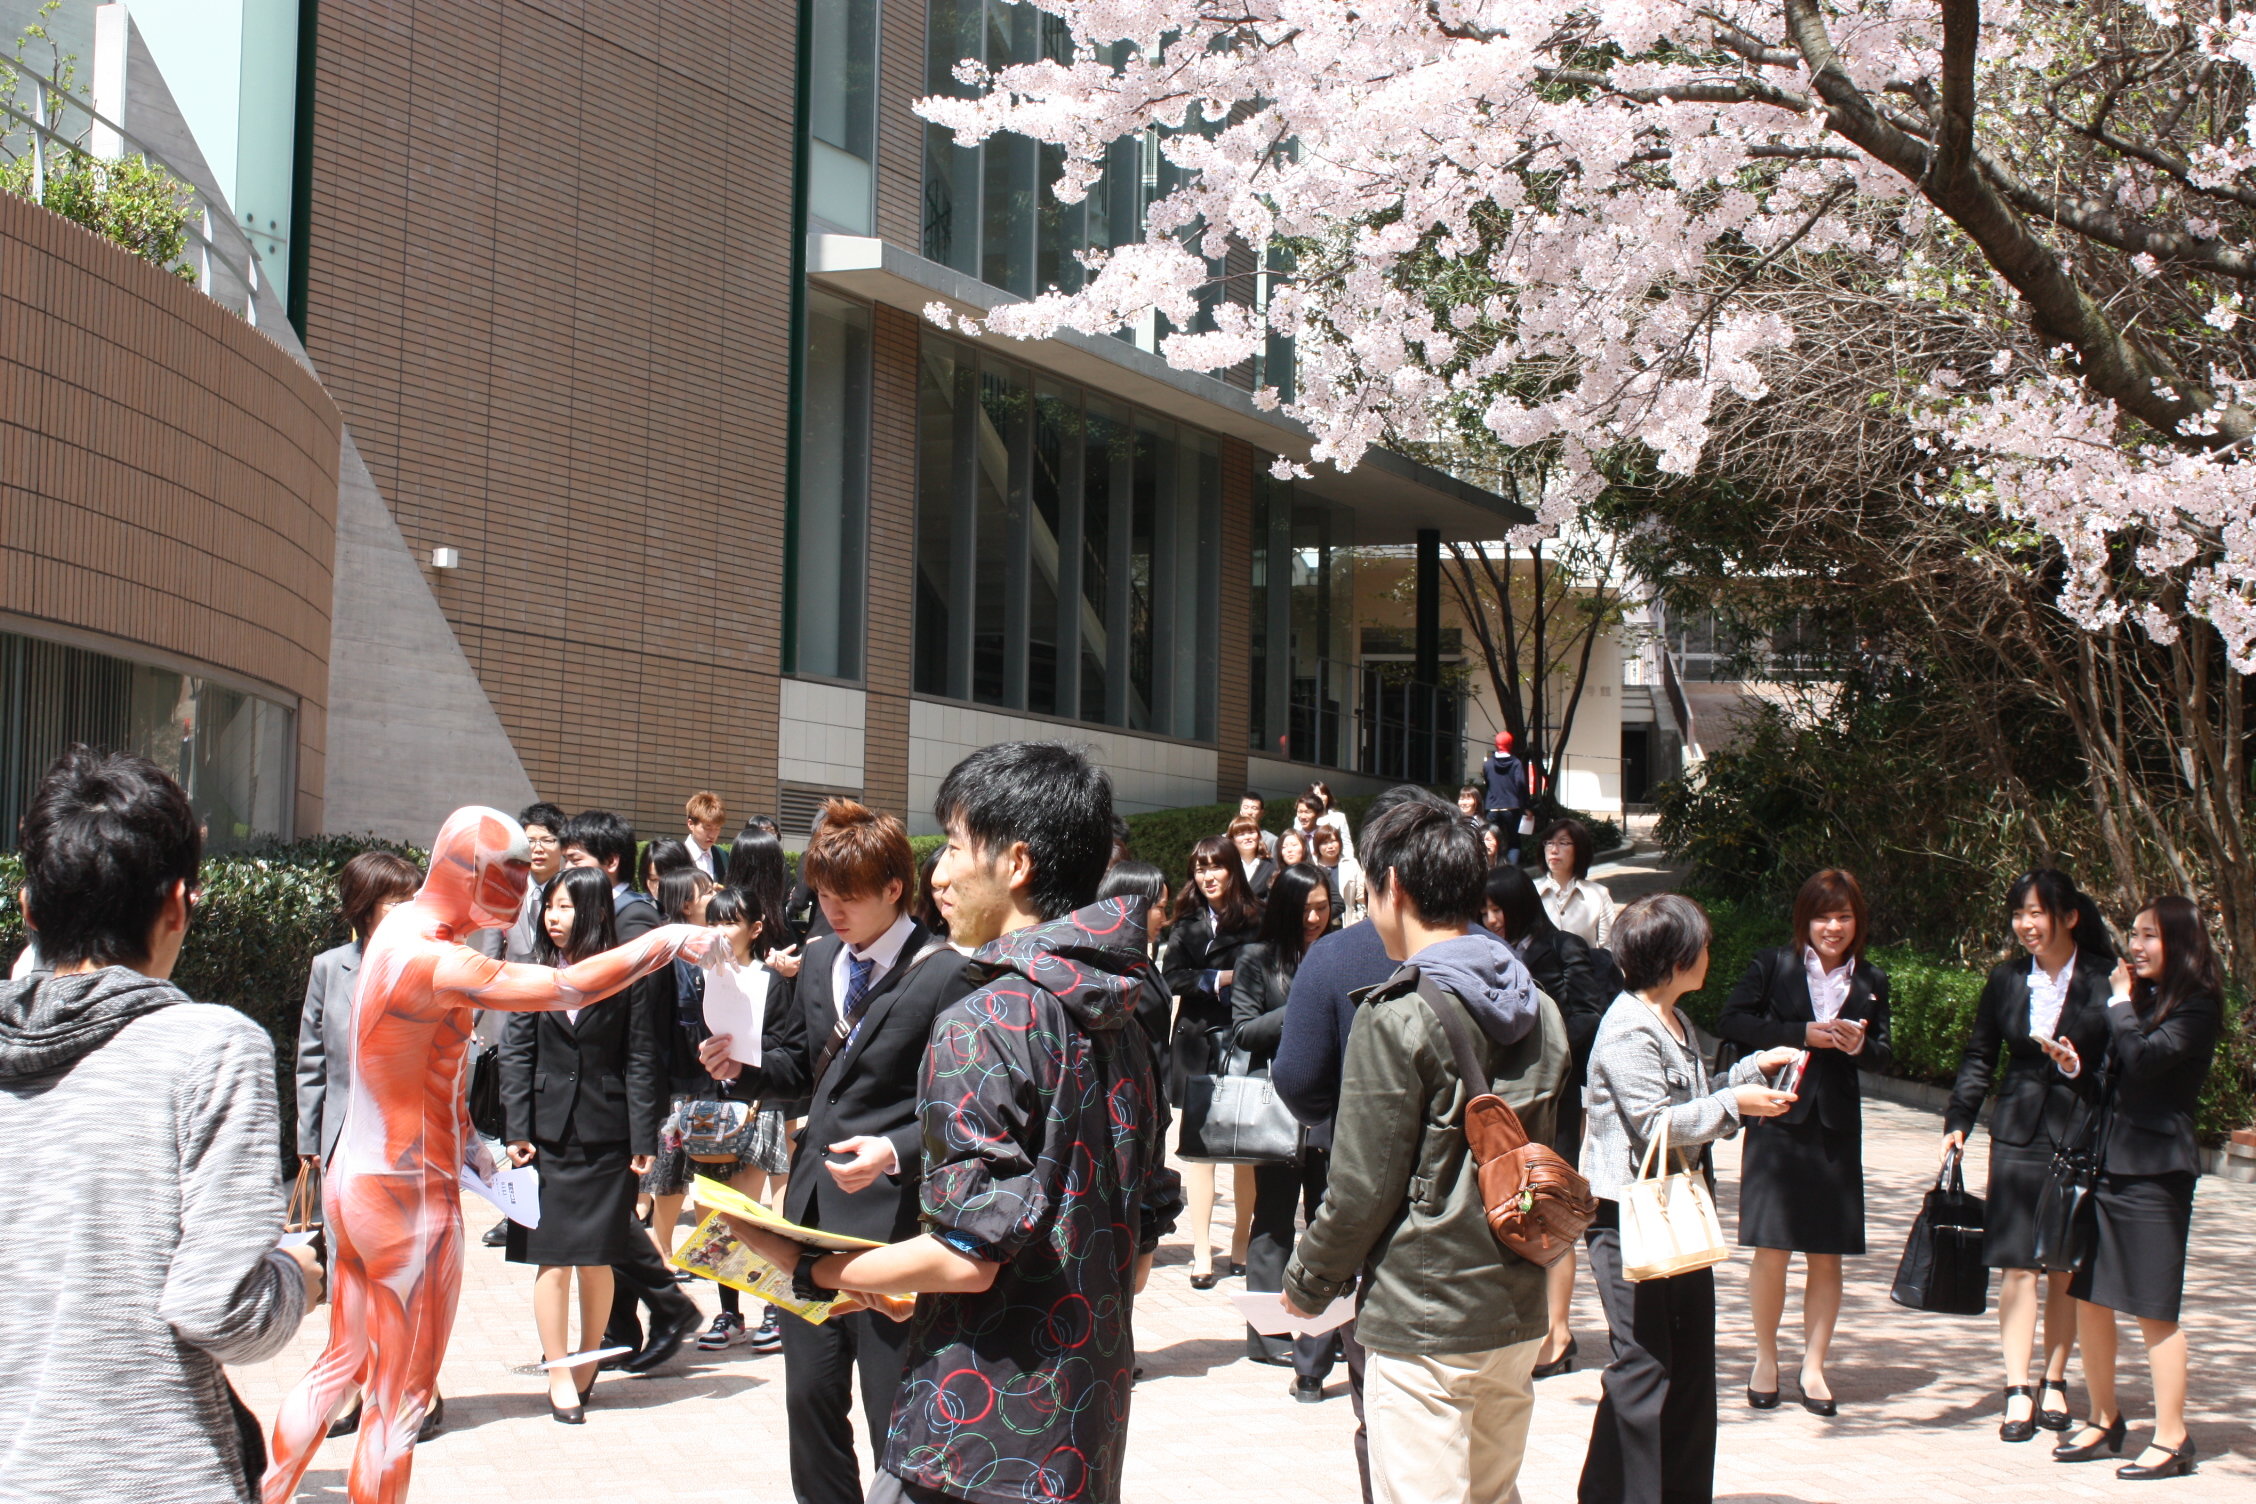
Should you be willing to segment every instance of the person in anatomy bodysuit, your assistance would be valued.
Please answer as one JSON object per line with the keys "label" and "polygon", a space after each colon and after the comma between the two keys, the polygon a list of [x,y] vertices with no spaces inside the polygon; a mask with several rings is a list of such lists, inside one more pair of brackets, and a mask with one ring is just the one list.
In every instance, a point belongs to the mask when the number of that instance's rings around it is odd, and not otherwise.
{"label": "person in anatomy bodysuit", "polygon": [[471,932],[515,923],[529,879],[529,848],[518,822],[489,807],[456,810],[441,827],[421,891],[382,922],[367,946],[354,1008],[353,1087],[325,1191],[326,1225],[334,1254],[333,1311],[328,1345],[279,1411],[263,1493],[266,1504],[290,1501],[339,1404],[357,1382],[365,1398],[348,1488],[352,1504],[395,1504],[406,1497],[414,1439],[432,1398],[457,1306],[463,1245],[458,1173],[468,1154],[481,1176],[494,1170],[468,1122],[462,1072],[475,1009],[538,1011],[586,1006],[677,958],[705,961],[719,942],[717,932],[686,925],[662,926],[624,946],[560,969],[495,961],[462,943]]}

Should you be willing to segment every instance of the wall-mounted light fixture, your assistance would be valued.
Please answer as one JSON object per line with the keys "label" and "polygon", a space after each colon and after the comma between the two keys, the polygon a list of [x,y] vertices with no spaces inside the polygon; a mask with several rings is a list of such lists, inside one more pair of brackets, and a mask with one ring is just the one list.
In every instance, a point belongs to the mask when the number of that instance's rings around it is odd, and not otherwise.
{"label": "wall-mounted light fixture", "polygon": [[431,555],[431,562],[434,568],[445,570],[460,568],[461,558],[460,549],[442,546],[433,548]]}

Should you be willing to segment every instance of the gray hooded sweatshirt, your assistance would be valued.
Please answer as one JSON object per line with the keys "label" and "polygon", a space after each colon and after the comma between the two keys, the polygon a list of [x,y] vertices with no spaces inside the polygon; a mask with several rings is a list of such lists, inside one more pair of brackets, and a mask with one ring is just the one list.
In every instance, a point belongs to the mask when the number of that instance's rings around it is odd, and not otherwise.
{"label": "gray hooded sweatshirt", "polygon": [[113,966],[73,976],[34,975],[0,988],[0,1265],[8,1288],[0,1304],[0,1499],[78,1504],[90,1500],[231,1504],[251,1498],[221,1364],[259,1362],[280,1350],[305,1315],[306,1286],[296,1263],[276,1248],[284,1214],[272,1044],[258,1024],[231,1008],[193,1003],[173,985]]}

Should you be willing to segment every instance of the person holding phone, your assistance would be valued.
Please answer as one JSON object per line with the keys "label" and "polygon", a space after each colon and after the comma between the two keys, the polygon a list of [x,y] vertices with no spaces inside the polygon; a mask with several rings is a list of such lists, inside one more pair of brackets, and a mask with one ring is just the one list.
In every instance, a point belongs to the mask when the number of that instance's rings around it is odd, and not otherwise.
{"label": "person holding phone", "polygon": [[[2077,1335],[2069,1269],[2040,1270],[2036,1254],[2038,1203],[2056,1147],[2072,1135],[2095,1084],[2063,1070],[2051,1046],[2066,1041],[2079,1059],[2100,1059],[2109,1038],[2107,1007],[2115,956],[2098,908],[2064,873],[2050,868],[2027,872],[2010,887],[2008,905],[2012,929],[2027,954],[1993,968],[1976,1006],[1975,1019],[1946,1115],[1941,1157],[1960,1153],[1994,1081],[1997,1100],[1991,1121],[1984,1246],[1985,1262],[2002,1271],[1998,1306],[2006,1381],[2001,1440],[2026,1443],[2039,1428],[2064,1431],[2074,1422],[2064,1378]],[[2034,1393],[2028,1379],[2040,1301],[2044,1317],[2044,1368]]]}
{"label": "person holding phone", "polygon": [[[2056,1462],[2079,1462],[2122,1450],[2127,1430],[2115,1386],[2118,1311],[2136,1317],[2148,1351],[2157,1413],[2151,1443],[2117,1475],[2140,1480],[2190,1475],[2197,1450],[2186,1429],[2187,1349],[2179,1318],[2196,1177],[2202,1168],[2194,1116],[2222,1025],[2220,973],[2197,907],[2182,895],[2154,899],[2134,918],[2126,957],[2111,975],[2106,1056],[2098,1065],[2107,1111],[2099,1179],[2093,1193],[2095,1228],[2092,1253],[2070,1280],[2091,1401],[2086,1426],[2053,1450]],[[2069,1039],[2044,1039],[2039,1043],[2062,1073],[2076,1079],[2094,1067]]]}
{"label": "person holding phone", "polygon": [[1789,1111],[1751,1126],[1742,1158],[1739,1244],[1754,1250],[1748,1281],[1757,1352],[1745,1393],[1750,1408],[1775,1409],[1780,1399],[1778,1340],[1792,1255],[1802,1253],[1806,1269],[1799,1401],[1811,1413],[1831,1417],[1838,1407],[1824,1371],[1843,1297],[1843,1257],[1866,1253],[1859,1069],[1885,1070],[1890,1061],[1888,977],[1865,958],[1868,905],[1853,874],[1830,868],[1806,880],[1793,904],[1793,944],[1759,952],[1724,1004],[1717,1026],[1720,1036],[1749,1050],[1793,1048],[1801,1057],[1781,1074],[1779,1084],[1797,1095]]}

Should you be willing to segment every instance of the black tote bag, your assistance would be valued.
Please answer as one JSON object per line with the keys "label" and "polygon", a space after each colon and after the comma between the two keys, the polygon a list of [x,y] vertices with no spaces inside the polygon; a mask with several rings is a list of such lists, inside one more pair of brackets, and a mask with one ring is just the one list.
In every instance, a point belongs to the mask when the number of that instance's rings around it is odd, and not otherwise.
{"label": "black tote bag", "polygon": [[1943,1314],[1980,1315],[1986,1310],[1989,1270],[1983,1259],[1985,1203],[1965,1190],[1961,1153],[1952,1153],[1928,1193],[1908,1239],[1893,1282],[1891,1299],[1911,1309]]}
{"label": "black tote bag", "polygon": [[1296,1164],[1302,1157],[1305,1131],[1278,1096],[1266,1072],[1253,1073],[1247,1051],[1217,1051],[1213,1058],[1223,1068],[1219,1073],[1190,1075],[1184,1082],[1184,1098],[1178,1108],[1182,1122],[1178,1154],[1184,1161],[1241,1164]]}

